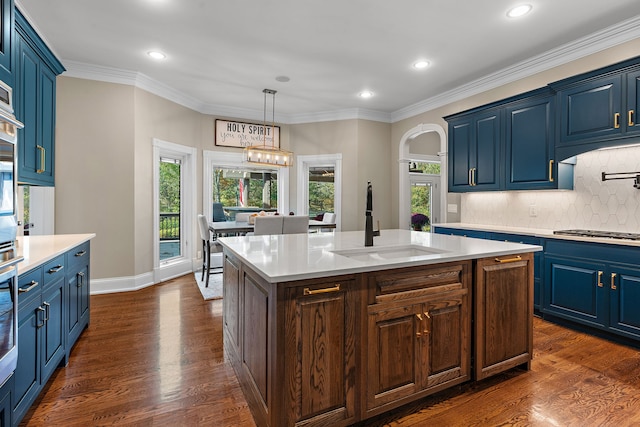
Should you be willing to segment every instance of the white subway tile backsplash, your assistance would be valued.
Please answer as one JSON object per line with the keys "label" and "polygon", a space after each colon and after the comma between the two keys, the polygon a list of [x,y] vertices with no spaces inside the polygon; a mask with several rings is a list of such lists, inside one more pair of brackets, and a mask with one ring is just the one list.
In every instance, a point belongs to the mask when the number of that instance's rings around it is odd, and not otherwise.
{"label": "white subway tile backsplash", "polygon": [[[461,198],[461,222],[467,223],[548,229],[567,229],[571,228],[613,231],[640,232],[640,189],[633,188],[633,180],[613,180],[602,182],[601,177],[602,172],[640,172],[640,147],[624,147],[613,149],[592,151],[578,156],[574,172],[574,191],[560,190],[503,192],[464,193]],[[531,216],[531,206],[535,206],[535,216]]]}

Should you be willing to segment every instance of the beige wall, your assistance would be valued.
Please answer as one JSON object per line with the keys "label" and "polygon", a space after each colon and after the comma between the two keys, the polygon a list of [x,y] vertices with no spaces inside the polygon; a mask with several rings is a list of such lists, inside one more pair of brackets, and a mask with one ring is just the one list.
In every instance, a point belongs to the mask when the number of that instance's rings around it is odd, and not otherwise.
{"label": "beige wall", "polygon": [[96,237],[92,242],[92,277],[113,277],[128,276],[133,273],[135,260],[134,229],[135,208],[133,188],[135,178],[133,137],[134,133],[134,87],[68,78],[57,78],[57,101],[55,177],[56,182],[55,201],[55,230],[56,234],[96,233]]}

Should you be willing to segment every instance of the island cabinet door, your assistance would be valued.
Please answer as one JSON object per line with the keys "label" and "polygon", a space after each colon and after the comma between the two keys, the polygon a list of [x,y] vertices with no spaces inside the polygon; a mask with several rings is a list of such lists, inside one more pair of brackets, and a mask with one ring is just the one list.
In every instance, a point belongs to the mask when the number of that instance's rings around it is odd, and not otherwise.
{"label": "island cabinet door", "polygon": [[325,282],[312,281],[305,285],[288,288],[285,293],[285,320],[284,371],[285,375],[284,390],[278,391],[278,395],[291,397],[293,403],[285,407],[283,413],[284,419],[278,421],[277,426],[292,426],[299,425],[346,426],[356,421],[355,402],[356,395],[355,330],[358,311],[354,279]]}
{"label": "island cabinet door", "polygon": [[474,325],[475,341],[474,378],[479,380],[520,365],[528,367],[532,356],[533,340],[533,254],[525,254],[481,259],[477,261],[475,286],[474,291],[476,320]]}
{"label": "island cabinet door", "polygon": [[223,269],[223,293],[224,301],[223,310],[224,308],[223,316],[224,328],[226,335],[230,340],[237,352],[240,344],[239,339],[240,288],[240,270],[236,261],[225,254]]}
{"label": "island cabinet door", "polygon": [[368,342],[367,409],[370,410],[421,394],[425,395],[451,386],[469,379],[470,373],[470,326],[467,299],[468,290],[464,289],[458,291],[441,293],[437,297],[406,300],[403,306],[397,303],[369,305],[368,324],[369,331]]}

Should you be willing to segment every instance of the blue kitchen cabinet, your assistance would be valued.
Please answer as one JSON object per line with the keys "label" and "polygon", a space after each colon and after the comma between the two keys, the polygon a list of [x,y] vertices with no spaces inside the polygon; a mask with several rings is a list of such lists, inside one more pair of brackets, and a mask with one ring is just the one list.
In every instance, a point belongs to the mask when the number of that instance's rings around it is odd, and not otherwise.
{"label": "blue kitchen cabinet", "polygon": [[69,251],[66,255],[66,262],[68,269],[66,278],[67,296],[67,346],[66,359],[68,360],[73,345],[77,340],[82,332],[89,325],[90,291],[90,274],[89,270],[90,248],[89,241]]}
{"label": "blue kitchen cabinet", "polygon": [[640,258],[640,249],[631,246],[611,245],[596,243],[572,242],[548,239],[545,257],[545,292],[543,309],[544,313],[609,333],[635,340],[640,339],[640,314],[637,309],[640,305],[640,268],[637,263]]}
{"label": "blue kitchen cabinet", "polygon": [[561,160],[581,153],[601,148],[629,143],[628,139],[640,135],[640,128],[636,122],[636,115],[639,96],[638,79],[640,75],[640,57],[550,84],[557,92],[557,100],[558,104],[557,117],[559,123],[556,154]]}
{"label": "blue kitchen cabinet", "polygon": [[14,101],[16,118],[24,123],[24,129],[18,130],[18,182],[26,184],[49,186],[54,186],[55,121],[56,76],[65,69],[17,10],[15,32],[15,78]]}
{"label": "blue kitchen cabinet", "polygon": [[64,256],[59,256],[44,264],[20,275],[18,281],[19,288],[30,291],[22,292],[30,297],[19,300],[18,315],[18,352],[19,356],[15,373],[14,391],[12,401],[12,418],[15,424],[19,423],[54,371],[64,359],[65,351],[65,336],[64,319],[65,303]]}
{"label": "blue kitchen cabinet", "polygon": [[573,167],[568,164],[557,162],[555,158],[555,134],[554,119],[555,109],[554,96],[550,90],[543,90],[539,95],[529,96],[522,100],[509,104],[505,107],[506,127],[505,144],[506,166],[506,181],[505,186],[507,190],[562,189],[573,189]]}
{"label": "blue kitchen cabinet", "polygon": [[12,64],[13,60],[12,49],[12,38],[14,26],[14,0],[0,0],[0,80],[1,80],[13,88],[13,83]]}
{"label": "blue kitchen cabinet", "polygon": [[12,423],[11,397],[14,389],[14,380],[15,374],[12,374],[0,387],[0,427],[10,427]]}
{"label": "blue kitchen cabinet", "polygon": [[452,235],[466,237],[483,239],[487,237],[487,233],[483,231],[465,229],[451,228],[438,226],[434,226],[434,233],[439,234]]}
{"label": "blue kitchen cabinet", "polygon": [[496,190],[501,188],[500,163],[502,140],[501,124],[502,120],[502,109],[492,109],[480,110],[473,113],[447,118],[449,122],[449,169],[449,191],[456,192]]}

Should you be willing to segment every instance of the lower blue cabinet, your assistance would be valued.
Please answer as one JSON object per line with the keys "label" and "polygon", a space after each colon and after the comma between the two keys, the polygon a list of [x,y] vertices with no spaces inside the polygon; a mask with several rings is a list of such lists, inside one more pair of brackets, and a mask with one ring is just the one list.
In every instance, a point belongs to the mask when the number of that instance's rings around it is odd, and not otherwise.
{"label": "lower blue cabinet", "polygon": [[10,427],[12,424],[12,420],[11,416],[12,412],[11,403],[11,398],[14,388],[14,376],[16,375],[11,375],[0,387],[0,427]]}
{"label": "lower blue cabinet", "polygon": [[453,235],[458,236],[474,238],[480,238],[482,239],[487,238],[487,233],[483,231],[465,229],[461,229],[444,227],[435,227],[434,232],[437,234]]}
{"label": "lower blue cabinet", "polygon": [[614,245],[560,241],[550,240],[547,244],[549,254],[545,255],[545,291],[543,312],[558,317],[614,334],[636,340],[640,339],[640,269],[638,263],[640,252],[638,248]]}
{"label": "lower blue cabinet", "polygon": [[18,311],[18,359],[17,366],[10,384],[9,414],[13,425],[18,425],[57,367],[68,361],[70,351],[89,321],[89,241],[40,266],[21,274],[18,279],[19,292]]}

